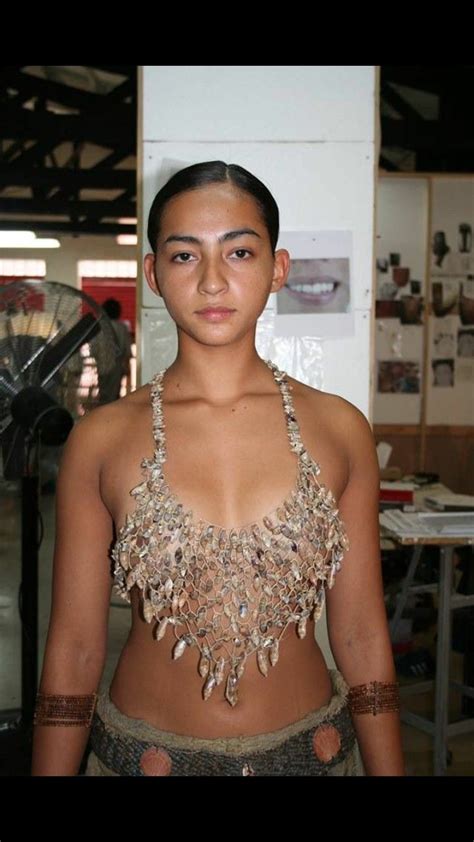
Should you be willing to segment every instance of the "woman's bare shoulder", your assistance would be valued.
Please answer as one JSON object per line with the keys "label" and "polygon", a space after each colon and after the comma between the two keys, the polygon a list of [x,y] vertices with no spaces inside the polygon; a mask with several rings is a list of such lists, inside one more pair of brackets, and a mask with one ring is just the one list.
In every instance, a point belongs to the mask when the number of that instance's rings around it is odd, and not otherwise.
{"label": "woman's bare shoulder", "polygon": [[301,400],[305,405],[305,411],[312,413],[318,418],[324,417],[329,421],[332,428],[344,434],[350,431],[352,434],[358,431],[362,432],[368,428],[371,429],[369,421],[361,410],[348,400],[340,395],[315,388],[301,382],[289,376],[288,381],[293,387],[292,394]]}
{"label": "woman's bare shoulder", "polygon": [[146,384],[122,398],[107,404],[95,408],[78,420],[75,424],[73,431],[75,438],[92,449],[98,448],[102,451],[116,445],[130,430],[150,402],[150,384]]}

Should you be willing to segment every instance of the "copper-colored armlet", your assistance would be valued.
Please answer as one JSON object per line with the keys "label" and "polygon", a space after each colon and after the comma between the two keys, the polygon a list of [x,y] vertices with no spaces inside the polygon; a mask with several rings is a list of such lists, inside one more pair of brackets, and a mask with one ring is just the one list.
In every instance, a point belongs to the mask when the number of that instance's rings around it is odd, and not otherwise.
{"label": "copper-colored armlet", "polygon": [[384,682],[374,681],[369,683],[360,685],[350,688],[348,696],[348,705],[351,713],[357,714],[368,713],[376,714],[388,711],[396,711],[400,709],[399,685],[395,682]]}
{"label": "copper-colored armlet", "polygon": [[97,700],[97,693],[82,695],[58,695],[37,693],[34,715],[34,725],[73,726],[91,726]]}

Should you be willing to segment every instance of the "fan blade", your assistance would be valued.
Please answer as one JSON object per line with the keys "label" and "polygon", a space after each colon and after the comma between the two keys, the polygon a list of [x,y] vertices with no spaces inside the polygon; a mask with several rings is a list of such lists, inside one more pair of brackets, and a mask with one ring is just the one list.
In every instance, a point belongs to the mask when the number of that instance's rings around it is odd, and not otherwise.
{"label": "fan blade", "polygon": [[79,322],[75,325],[53,346],[48,349],[42,357],[38,372],[38,378],[41,386],[45,386],[68,359],[87,341],[88,341],[100,331],[99,323],[90,312],[81,318]]}

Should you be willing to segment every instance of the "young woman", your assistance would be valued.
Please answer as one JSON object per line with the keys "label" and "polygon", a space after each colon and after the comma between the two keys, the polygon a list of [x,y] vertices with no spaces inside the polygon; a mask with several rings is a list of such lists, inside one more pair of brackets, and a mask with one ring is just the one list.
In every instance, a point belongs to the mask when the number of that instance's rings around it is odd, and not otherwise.
{"label": "young woman", "polygon": [[[256,323],[270,294],[284,287],[289,271],[289,253],[277,248],[279,211],[267,187],[243,168],[217,161],[193,165],[174,175],[155,197],[149,216],[150,253],[144,258],[147,283],[164,302],[178,329],[178,354],[170,367],[156,372],[150,383],[113,404],[97,409],[75,426],[65,449],[59,477],[52,613],[35,716],[33,775],[77,775],[88,739],[92,737],[86,775],[403,775],[398,692],[383,598],[378,531],[379,471],[371,428],[362,413],[343,398],[308,387],[258,356],[255,346]],[[132,627],[109,689],[97,695],[106,655],[111,576],[110,549],[116,590],[132,604]],[[329,670],[313,633],[326,599],[330,645],[338,668]]]}

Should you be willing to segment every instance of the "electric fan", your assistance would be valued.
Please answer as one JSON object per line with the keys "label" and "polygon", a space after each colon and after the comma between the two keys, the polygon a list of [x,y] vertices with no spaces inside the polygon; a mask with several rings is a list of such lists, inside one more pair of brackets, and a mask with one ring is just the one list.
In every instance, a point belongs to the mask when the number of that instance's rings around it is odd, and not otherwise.
{"label": "electric fan", "polygon": [[58,282],[23,280],[0,287],[0,439],[4,480],[21,480],[21,579],[19,609],[22,627],[22,711],[0,712],[0,731],[16,729],[31,731],[37,688],[38,597],[39,503],[38,499],[40,454],[42,445],[57,446],[64,444],[76,418],[93,406],[91,368],[104,375],[115,366],[118,352],[110,319],[94,300],[79,290]]}

